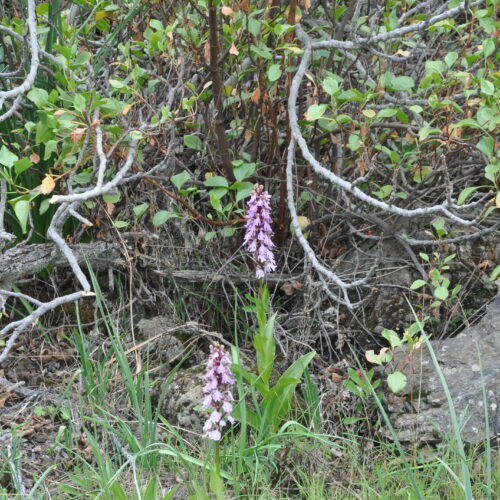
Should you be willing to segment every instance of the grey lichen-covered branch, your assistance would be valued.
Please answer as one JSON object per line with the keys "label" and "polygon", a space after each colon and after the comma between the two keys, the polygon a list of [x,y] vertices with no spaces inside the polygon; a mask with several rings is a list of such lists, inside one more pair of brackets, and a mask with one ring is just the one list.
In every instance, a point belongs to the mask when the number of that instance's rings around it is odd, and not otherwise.
{"label": "grey lichen-covered branch", "polygon": [[27,19],[29,34],[29,43],[31,54],[29,73],[21,84],[9,90],[4,91],[0,91],[0,111],[5,105],[7,99],[14,99],[13,103],[7,111],[0,115],[0,122],[10,117],[17,109],[22,99],[22,96],[32,88],[39,66],[39,47],[37,37],[36,15],[35,10],[36,6],[34,0],[28,0],[27,5],[28,12]]}
{"label": "grey lichen-covered branch", "polygon": [[[304,234],[299,223],[295,201],[295,183],[294,168],[296,157],[296,147],[315,173],[335,186],[341,193],[343,202],[350,206],[353,200],[359,202],[358,210],[363,211],[362,206],[396,217],[415,219],[422,216],[441,216],[462,227],[474,227],[476,236],[492,230],[477,229],[481,214],[470,215],[473,204],[459,205],[451,195],[451,185],[449,179],[445,179],[447,195],[445,199],[434,204],[426,204],[413,208],[399,206],[393,203],[394,198],[390,198],[388,202],[370,195],[356,185],[365,177],[359,177],[352,181],[322,165],[312,153],[301,131],[297,114],[297,107],[302,81],[309,67],[314,49],[337,50],[352,61],[362,78],[374,85],[374,81],[358,56],[356,51],[368,48],[383,56],[379,43],[398,39],[411,33],[418,34],[438,22],[458,15],[468,8],[482,4],[485,0],[479,0],[471,3],[463,2],[456,7],[447,10],[442,6],[425,20],[401,26],[411,15],[401,17],[397,29],[386,32],[377,32],[373,30],[369,36],[358,36],[354,31],[348,40],[330,40],[313,41],[299,24],[296,28],[296,33],[303,46],[302,58],[292,81],[288,101],[288,112],[291,137],[288,149],[286,174],[287,182],[288,206],[294,231],[297,239],[313,267],[325,281],[341,290],[341,298],[329,291],[329,296],[339,303],[351,308],[355,307],[348,295],[348,291],[365,283],[368,277],[349,282],[341,278],[319,260]],[[415,99],[419,96],[407,96],[403,92],[400,99],[385,94],[383,98],[391,102],[409,106],[416,103],[427,104],[426,99]],[[404,235],[397,235],[404,244],[421,244],[422,240],[411,238]],[[449,239],[451,241],[460,241],[468,236]],[[335,148],[343,150],[342,144],[339,140]],[[415,7],[414,12],[425,7]],[[336,156],[343,158],[342,152]],[[348,192],[350,198],[346,202]],[[373,239],[381,239],[374,235]],[[319,31],[325,36],[324,30]]]}

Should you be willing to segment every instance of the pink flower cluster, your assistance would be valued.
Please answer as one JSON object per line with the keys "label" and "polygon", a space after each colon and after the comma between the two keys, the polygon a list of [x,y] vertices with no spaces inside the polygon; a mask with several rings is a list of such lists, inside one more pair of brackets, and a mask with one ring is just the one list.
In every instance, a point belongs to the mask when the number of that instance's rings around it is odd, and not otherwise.
{"label": "pink flower cluster", "polygon": [[244,238],[244,242],[252,256],[256,264],[256,278],[262,278],[267,273],[273,272],[276,268],[276,266],[273,250],[275,246],[271,239],[273,232],[271,226],[271,210],[269,202],[271,196],[265,191],[263,186],[256,184],[250,199],[247,204],[246,221],[246,233]]}
{"label": "pink flower cluster", "polygon": [[231,415],[233,408],[232,403],[234,399],[230,391],[230,386],[235,383],[230,370],[231,360],[223,345],[221,345],[216,342],[210,345],[210,356],[208,361],[206,374],[202,378],[207,382],[203,388],[205,396],[203,403],[203,409],[213,409],[204,425],[203,429],[205,433],[203,436],[218,442],[221,438],[221,428],[225,426],[228,420],[232,425],[235,421]]}

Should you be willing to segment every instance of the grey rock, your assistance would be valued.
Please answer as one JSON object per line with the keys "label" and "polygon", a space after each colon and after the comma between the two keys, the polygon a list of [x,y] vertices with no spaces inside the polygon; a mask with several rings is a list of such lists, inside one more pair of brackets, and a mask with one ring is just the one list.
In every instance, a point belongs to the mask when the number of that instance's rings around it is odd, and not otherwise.
{"label": "grey rock", "polygon": [[198,365],[187,369],[179,371],[174,377],[167,391],[165,399],[162,405],[162,414],[166,417],[169,422],[182,428],[190,433],[201,433],[204,421],[207,415],[195,408],[202,404],[204,396],[202,389],[204,384],[202,377],[205,371],[205,365]]}
{"label": "grey rock", "polygon": [[[484,383],[489,421],[491,439],[500,438],[500,295],[487,306],[486,314],[478,323],[466,329],[456,337],[443,340],[430,341],[446,380],[454,404],[458,419],[463,427],[461,433],[464,442],[474,444],[486,439],[485,414],[482,385]],[[434,367],[428,348],[424,347],[412,353],[402,349],[395,350],[392,366],[385,367],[386,375],[395,369],[402,371],[407,377],[407,384],[403,391],[395,395],[387,391],[386,406],[391,422],[397,433],[400,441],[422,444],[427,443],[436,443],[453,437],[449,408],[444,391]],[[386,433],[389,438],[391,434],[386,429]],[[481,380],[481,363],[483,380]]]}
{"label": "grey rock", "polygon": [[140,339],[151,340],[144,345],[150,352],[155,354],[159,359],[158,363],[166,363],[178,361],[184,350],[183,343],[179,338],[179,330],[173,321],[169,317],[159,316],[149,319],[142,319],[138,322],[137,327]]}

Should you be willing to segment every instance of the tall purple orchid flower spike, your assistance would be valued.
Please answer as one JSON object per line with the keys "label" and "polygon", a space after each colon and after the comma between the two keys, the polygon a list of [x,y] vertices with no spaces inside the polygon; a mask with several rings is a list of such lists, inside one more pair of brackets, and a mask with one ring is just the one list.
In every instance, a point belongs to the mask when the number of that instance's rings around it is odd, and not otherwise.
{"label": "tall purple orchid flower spike", "polygon": [[266,274],[276,270],[276,265],[273,250],[275,246],[271,239],[273,235],[273,231],[271,227],[271,210],[269,201],[271,197],[264,189],[263,185],[255,184],[253,192],[247,204],[246,221],[246,233],[244,238],[244,242],[249,252],[252,256],[256,264],[256,278],[262,278]]}
{"label": "tall purple orchid flower spike", "polygon": [[206,373],[203,377],[206,383],[202,390],[205,395],[203,403],[203,409],[213,409],[204,425],[204,436],[212,440],[217,441],[221,440],[221,430],[229,421],[232,425],[235,421],[231,414],[233,410],[233,403],[234,399],[230,391],[230,387],[235,383],[230,370],[231,360],[223,345],[216,342],[210,345],[210,354]]}

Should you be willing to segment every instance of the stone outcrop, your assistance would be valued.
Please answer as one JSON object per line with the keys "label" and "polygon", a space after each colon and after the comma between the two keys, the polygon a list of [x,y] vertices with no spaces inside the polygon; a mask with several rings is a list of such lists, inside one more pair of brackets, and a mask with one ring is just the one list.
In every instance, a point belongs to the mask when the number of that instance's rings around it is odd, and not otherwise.
{"label": "stone outcrop", "polygon": [[[476,324],[467,328],[455,337],[437,341],[430,341],[447,382],[462,430],[461,434],[464,442],[472,444],[478,443],[486,438],[485,415],[482,384],[484,383],[491,439],[500,438],[500,295],[495,300],[488,305],[484,317]],[[447,400],[427,347],[410,354],[402,349],[396,350],[392,367],[401,370],[407,377],[408,381],[405,389],[396,395],[388,394],[386,398],[386,406],[390,419],[401,442],[424,443],[436,443],[453,436],[453,432]]]}

